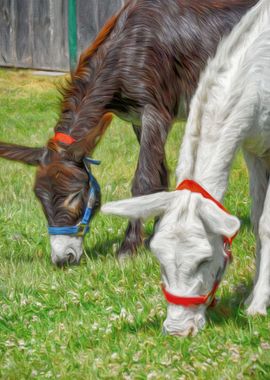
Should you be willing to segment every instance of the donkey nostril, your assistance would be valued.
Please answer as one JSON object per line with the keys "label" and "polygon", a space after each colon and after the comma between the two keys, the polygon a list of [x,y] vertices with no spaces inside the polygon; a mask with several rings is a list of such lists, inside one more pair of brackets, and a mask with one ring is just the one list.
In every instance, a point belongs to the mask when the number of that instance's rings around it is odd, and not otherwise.
{"label": "donkey nostril", "polygon": [[74,251],[72,250],[74,249],[68,249],[66,252],[67,259],[67,263],[72,264],[76,262],[76,255]]}
{"label": "donkey nostril", "polygon": [[63,256],[59,256],[57,255],[52,259],[53,263],[59,267],[63,267],[63,266],[71,264],[71,265],[77,263],[76,255],[74,251],[72,249],[68,249],[65,253],[65,255]]}
{"label": "donkey nostril", "polygon": [[75,252],[72,248],[68,248],[70,249],[67,249],[66,254],[68,264],[73,264],[77,262],[77,257]]}

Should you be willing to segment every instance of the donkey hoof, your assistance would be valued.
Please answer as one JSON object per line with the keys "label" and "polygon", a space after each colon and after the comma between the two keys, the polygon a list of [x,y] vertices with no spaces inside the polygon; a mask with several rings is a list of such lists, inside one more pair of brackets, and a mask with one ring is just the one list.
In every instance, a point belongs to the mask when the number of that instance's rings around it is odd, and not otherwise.
{"label": "donkey hoof", "polygon": [[266,304],[257,303],[254,301],[252,301],[252,302],[248,308],[247,310],[247,314],[251,316],[260,315],[265,316],[267,315],[267,311]]}

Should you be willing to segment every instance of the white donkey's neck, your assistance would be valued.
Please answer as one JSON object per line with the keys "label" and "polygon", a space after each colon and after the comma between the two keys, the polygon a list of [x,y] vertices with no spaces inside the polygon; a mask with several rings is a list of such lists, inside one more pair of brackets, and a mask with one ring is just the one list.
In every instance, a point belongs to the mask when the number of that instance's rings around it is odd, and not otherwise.
{"label": "white donkey's neck", "polygon": [[[178,183],[187,178],[196,180],[218,200],[222,201],[227,185],[230,167],[237,149],[249,133],[255,111],[250,105],[249,97],[242,96],[250,81],[248,69],[251,65],[245,65],[250,55],[254,43],[260,34],[269,27],[270,0],[261,0],[243,19],[226,39],[221,42],[214,59],[210,61],[200,81],[197,91],[192,100],[190,114],[186,126],[186,130],[181,149],[176,174]],[[250,97],[256,95],[252,86],[249,91]]]}
{"label": "white donkey's neck", "polygon": [[192,179],[196,181],[215,197],[217,200],[222,201],[227,185],[230,167],[237,149],[241,143],[242,137],[244,130],[238,132],[234,129],[234,131],[231,130],[233,126],[219,122],[213,123],[213,119],[209,115],[205,113],[199,122],[201,127],[198,130],[199,134],[196,138],[194,132],[194,127],[198,121],[190,117],[186,127],[186,131],[182,145],[177,171],[178,177],[177,176],[178,183],[185,179]]}

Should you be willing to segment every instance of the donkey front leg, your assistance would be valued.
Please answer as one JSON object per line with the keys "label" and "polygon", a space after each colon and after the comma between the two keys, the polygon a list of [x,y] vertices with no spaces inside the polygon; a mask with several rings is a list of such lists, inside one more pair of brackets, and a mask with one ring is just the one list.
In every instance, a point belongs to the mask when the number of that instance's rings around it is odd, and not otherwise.
{"label": "donkey front leg", "polygon": [[[168,176],[165,158],[165,143],[173,119],[165,112],[163,113],[152,106],[149,105],[145,107],[142,117],[142,124],[140,136],[137,135],[138,129],[136,127],[136,135],[141,144],[139,158],[135,175],[132,187],[132,195],[135,196],[145,195],[159,191],[166,190],[168,186]],[[142,244],[142,228],[140,220],[134,220],[129,222],[126,232],[126,235],[118,254],[118,259],[123,259],[136,253],[137,247]]]}
{"label": "donkey front leg", "polygon": [[261,248],[260,253],[260,260],[256,262],[260,267],[256,269],[258,272],[258,278],[256,282],[254,287],[250,305],[247,310],[248,314],[252,315],[259,314],[266,315],[267,311],[267,308],[270,304],[270,188],[269,183],[264,204],[263,212],[259,222],[258,233],[259,235]]}
{"label": "donkey front leg", "polygon": [[[267,190],[268,184],[269,175],[266,167],[264,163],[261,159],[254,155],[244,150],[244,155],[247,166],[248,167],[250,183],[250,195],[252,200],[251,215],[251,220],[254,232],[256,239],[256,272],[254,280],[254,288],[255,286],[259,275],[260,261],[261,247],[261,243],[259,233],[259,222],[262,214]],[[249,306],[253,298],[253,291],[251,293],[245,302],[246,306]]]}
{"label": "donkey front leg", "polygon": [[[127,227],[125,234],[125,240],[124,240],[118,253],[118,259],[121,260],[135,253],[138,246],[142,245],[142,225],[141,221],[139,219],[135,220],[130,220]],[[138,125],[132,124],[133,130],[136,136],[138,142],[140,145],[141,138],[141,134],[142,128]],[[133,192],[133,187],[132,189],[132,193],[133,197],[135,195]]]}

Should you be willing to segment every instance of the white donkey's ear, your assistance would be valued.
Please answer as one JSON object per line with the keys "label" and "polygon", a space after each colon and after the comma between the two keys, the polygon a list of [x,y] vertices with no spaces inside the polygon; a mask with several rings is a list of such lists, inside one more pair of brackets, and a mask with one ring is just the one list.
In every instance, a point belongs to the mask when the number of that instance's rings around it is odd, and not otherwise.
{"label": "white donkey's ear", "polygon": [[204,222],[209,228],[213,233],[219,234],[223,236],[230,237],[234,236],[240,227],[240,222],[238,218],[227,213],[220,208],[212,201],[206,199],[202,199],[199,206],[199,212]]}
{"label": "white donkey's ear", "polygon": [[108,203],[102,206],[101,211],[107,214],[114,214],[120,216],[128,217],[134,219],[146,219],[150,217],[159,216],[165,212],[167,208],[174,198],[176,192],[161,192],[152,194],[133,198]]}

